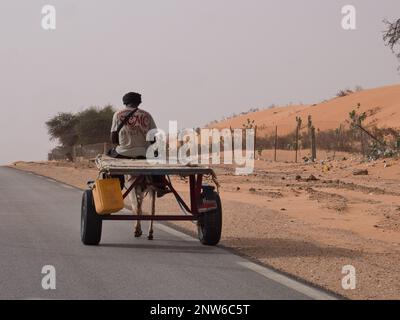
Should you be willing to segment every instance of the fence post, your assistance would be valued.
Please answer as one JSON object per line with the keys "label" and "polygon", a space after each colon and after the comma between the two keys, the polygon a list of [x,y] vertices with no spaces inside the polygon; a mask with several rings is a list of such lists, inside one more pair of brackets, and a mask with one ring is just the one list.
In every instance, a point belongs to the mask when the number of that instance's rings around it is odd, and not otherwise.
{"label": "fence post", "polygon": [[230,129],[232,138],[231,145],[232,143],[232,156],[234,157],[235,152],[234,145],[234,131],[232,127],[230,125]]}
{"label": "fence post", "polygon": [[257,126],[255,126],[254,129],[254,159],[256,158],[257,144]]}
{"label": "fence post", "polygon": [[72,148],[72,161],[75,162],[76,160],[76,146],[75,144]]}
{"label": "fence post", "polygon": [[311,143],[312,155],[312,159],[313,163],[315,161],[317,157],[316,152],[316,143],[315,128],[313,125],[311,128]]}
{"label": "fence post", "polygon": [[278,134],[278,127],[276,124],[275,133],[274,149],[274,160],[276,163],[277,159],[277,150]]}
{"label": "fence post", "polygon": [[336,155],[336,151],[343,151],[344,147],[342,135],[342,124],[340,124],[338,129],[337,132],[337,147],[334,153],[333,159],[335,159]]}
{"label": "fence post", "polygon": [[295,152],[295,160],[296,164],[298,162],[298,158],[299,142],[299,134],[301,127],[302,121],[301,117],[296,117],[296,123],[297,121],[296,130],[296,138],[295,147],[296,151]]}
{"label": "fence post", "polygon": [[296,129],[296,154],[295,161],[297,164],[297,154],[299,151],[299,126],[297,126]]}

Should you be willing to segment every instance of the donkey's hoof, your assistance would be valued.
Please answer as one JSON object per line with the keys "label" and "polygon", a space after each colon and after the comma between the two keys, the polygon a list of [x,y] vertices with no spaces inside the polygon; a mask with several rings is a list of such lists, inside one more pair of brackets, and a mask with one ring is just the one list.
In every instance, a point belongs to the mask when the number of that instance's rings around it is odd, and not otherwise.
{"label": "donkey's hoof", "polygon": [[142,236],[142,231],[138,230],[140,231],[135,231],[134,235],[135,235],[136,238],[138,238]]}
{"label": "donkey's hoof", "polygon": [[148,235],[148,240],[153,240],[154,239],[153,235]]}

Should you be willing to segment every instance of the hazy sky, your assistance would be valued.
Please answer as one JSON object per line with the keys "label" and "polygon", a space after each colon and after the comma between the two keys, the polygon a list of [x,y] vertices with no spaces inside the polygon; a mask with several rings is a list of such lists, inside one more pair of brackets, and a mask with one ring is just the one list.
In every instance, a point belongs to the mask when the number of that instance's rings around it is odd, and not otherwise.
{"label": "hazy sky", "polygon": [[[326,0],[101,0],[0,0],[0,83],[1,87],[0,148],[0,164],[16,160],[44,160],[51,147],[44,122],[59,111],[78,111],[88,106],[111,104],[121,107],[121,96],[128,91],[140,91],[143,95],[143,107],[152,112],[157,123],[165,128],[168,120],[178,120],[180,127],[191,127],[254,107],[264,107],[272,104],[311,103],[332,97],[339,89],[359,85],[366,88],[393,84],[399,81],[396,59],[382,41],[383,18],[400,18],[400,0],[358,0],[348,1]],[[341,26],[341,7],[347,4],[353,4],[357,10],[357,31],[344,31]],[[47,4],[54,5],[57,11],[57,28],[54,32],[41,29],[42,7]]]}

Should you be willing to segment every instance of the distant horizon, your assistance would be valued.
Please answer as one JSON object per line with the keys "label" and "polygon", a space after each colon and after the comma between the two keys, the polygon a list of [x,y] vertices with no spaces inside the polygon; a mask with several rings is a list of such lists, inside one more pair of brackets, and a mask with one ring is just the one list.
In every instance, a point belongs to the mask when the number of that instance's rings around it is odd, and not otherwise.
{"label": "distant horizon", "polygon": [[344,30],[342,26],[342,9],[347,3],[341,0],[330,1],[308,0],[297,2],[286,0],[254,0],[247,2],[243,0],[193,1],[174,0],[153,2],[88,0],[52,1],[57,13],[56,30],[44,30],[41,26],[43,1],[4,0],[0,4],[0,34],[3,40],[0,55],[2,94],[2,108],[0,144],[3,151],[0,156],[0,164],[7,164],[17,161],[45,160],[48,152],[55,144],[50,141],[44,122],[59,112],[76,112],[90,106],[102,107],[110,103],[117,109],[122,107],[121,96],[129,91],[137,91],[143,94],[143,108],[149,111],[161,128],[168,128],[168,120],[177,120],[182,127],[195,127],[255,108],[265,108],[269,106],[308,105],[333,98],[339,90],[360,86],[367,90],[397,84],[400,80],[398,68],[399,62],[383,41],[384,19],[400,18],[400,2],[396,0],[353,0],[357,21],[355,30]]}

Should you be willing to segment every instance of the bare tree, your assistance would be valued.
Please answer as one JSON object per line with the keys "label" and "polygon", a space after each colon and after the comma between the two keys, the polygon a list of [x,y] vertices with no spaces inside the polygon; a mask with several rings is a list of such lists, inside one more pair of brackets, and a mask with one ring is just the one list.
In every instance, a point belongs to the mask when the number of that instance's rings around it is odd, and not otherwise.
{"label": "bare tree", "polygon": [[392,22],[386,19],[383,22],[386,24],[387,28],[384,32],[383,40],[384,40],[386,46],[387,46],[395,53],[397,58],[400,60],[400,19],[399,19],[392,21]]}

